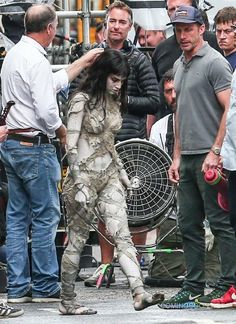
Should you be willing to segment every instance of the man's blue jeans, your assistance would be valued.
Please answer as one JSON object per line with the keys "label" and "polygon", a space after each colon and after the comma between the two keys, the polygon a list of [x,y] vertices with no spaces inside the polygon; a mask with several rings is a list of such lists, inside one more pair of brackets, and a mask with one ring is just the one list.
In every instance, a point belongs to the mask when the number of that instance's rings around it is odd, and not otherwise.
{"label": "man's blue jeans", "polygon": [[[40,145],[28,143],[23,143],[13,140],[8,140],[0,145],[1,158],[5,165],[8,181],[8,191],[9,197],[7,209],[7,237],[6,244],[7,248],[8,276],[8,298],[15,298],[23,296],[30,288],[32,282],[32,293],[33,297],[44,297],[52,295],[59,290],[58,279],[58,265],[55,244],[55,237],[57,228],[60,218],[60,207],[57,186],[60,176],[60,167],[56,155],[55,147],[51,144],[44,144]],[[32,281],[31,278],[28,254],[28,237],[30,224],[31,225],[32,271]]]}

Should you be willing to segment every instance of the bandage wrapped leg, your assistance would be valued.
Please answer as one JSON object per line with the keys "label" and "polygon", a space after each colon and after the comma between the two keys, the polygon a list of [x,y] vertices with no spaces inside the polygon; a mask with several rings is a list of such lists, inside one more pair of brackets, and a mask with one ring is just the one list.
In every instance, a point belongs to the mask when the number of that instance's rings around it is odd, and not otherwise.
{"label": "bandage wrapped leg", "polygon": [[85,244],[89,236],[90,226],[91,222],[93,221],[94,215],[90,209],[84,208],[80,206],[74,199],[76,193],[76,189],[71,186],[66,190],[65,201],[67,209],[68,227],[68,244],[65,250],[62,258],[61,273],[61,287],[62,291],[61,295],[62,301],[71,301],[71,305],[73,304],[77,305],[78,303],[74,301],[76,297],[75,288],[75,282],[77,277],[79,266],[80,257]]}
{"label": "bandage wrapped leg", "polygon": [[76,232],[72,230],[69,230],[68,235],[68,245],[64,253],[62,258],[61,273],[61,287],[62,291],[61,295],[62,299],[71,300],[77,296],[74,291],[75,287],[75,282],[77,277],[79,265],[80,258],[83,248],[89,234],[89,230],[87,235],[87,237],[82,237],[80,232]]}
{"label": "bandage wrapped leg", "polygon": [[[164,294],[156,293],[152,295],[146,292],[144,289],[141,270],[138,262],[136,256],[135,249],[130,247],[124,252],[122,246],[121,249],[118,253],[118,257],[122,270],[127,277],[132,294],[134,302],[134,310],[138,311],[142,310],[148,307],[159,303],[164,300]],[[118,252],[121,244],[117,244]]]}
{"label": "bandage wrapped leg", "polygon": [[86,242],[89,235],[90,226],[85,223],[83,219],[79,219],[78,227],[76,227],[77,230],[69,227],[68,236],[68,245],[65,251],[62,259],[61,276],[61,290],[62,288],[61,297],[62,299],[59,305],[59,310],[61,314],[68,315],[90,315],[98,313],[94,310],[80,304],[76,296],[75,289],[75,283],[78,272],[80,257],[84,246]]}
{"label": "bandage wrapped leg", "polygon": [[134,301],[134,309],[138,311],[150,306],[161,302],[165,297],[161,294],[152,295],[146,292],[145,293],[141,270],[136,256],[137,252],[133,244],[128,227],[125,198],[122,192],[122,188],[120,187],[118,182],[107,188],[100,197],[99,208],[100,213],[103,215],[108,235],[111,236],[116,246],[118,255],[118,259],[122,270],[127,277]]}
{"label": "bandage wrapped leg", "polygon": [[81,305],[76,297],[75,288],[75,284],[78,272],[80,257],[85,244],[89,236],[90,226],[94,217],[93,211],[96,198],[96,192],[94,195],[94,189],[87,187],[87,193],[86,202],[84,205],[74,199],[78,193],[78,186],[75,186],[71,177],[67,177],[64,186],[64,200],[66,205],[68,224],[68,244],[62,258],[61,273],[61,297],[62,299],[59,308],[60,313],[67,315],[89,315],[96,314],[96,311]]}

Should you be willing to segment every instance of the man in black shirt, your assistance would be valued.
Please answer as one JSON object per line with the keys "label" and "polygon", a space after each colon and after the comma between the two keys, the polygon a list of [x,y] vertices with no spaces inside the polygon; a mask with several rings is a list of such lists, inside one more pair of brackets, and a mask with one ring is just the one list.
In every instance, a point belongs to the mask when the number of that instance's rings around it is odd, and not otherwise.
{"label": "man in black shirt", "polygon": [[[174,62],[179,58],[182,53],[182,51],[176,39],[175,32],[171,37],[161,42],[156,48],[153,54],[152,61],[153,65],[158,81],[161,82],[162,77],[164,73],[168,70],[173,67]],[[166,0],[166,7],[169,18],[172,16],[178,6],[183,5],[188,5],[193,6],[197,8],[197,0]],[[216,37],[214,33],[210,31],[206,30],[203,37],[209,44],[210,46],[219,51],[221,51],[217,43]],[[166,107],[163,94],[161,92],[161,108],[158,113],[159,114],[158,119],[163,117],[172,112]]]}

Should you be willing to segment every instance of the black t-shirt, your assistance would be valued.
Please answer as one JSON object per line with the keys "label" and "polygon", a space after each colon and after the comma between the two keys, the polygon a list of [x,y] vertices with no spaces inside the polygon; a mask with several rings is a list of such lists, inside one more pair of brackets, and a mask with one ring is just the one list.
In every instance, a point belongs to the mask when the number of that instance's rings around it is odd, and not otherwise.
{"label": "black t-shirt", "polygon": [[234,72],[236,68],[236,52],[234,52],[229,55],[225,57],[227,59],[231,66]]}
{"label": "black t-shirt", "polygon": [[[152,60],[153,65],[158,81],[160,81],[164,73],[171,68],[172,68],[175,62],[180,56],[182,54],[182,50],[181,50],[176,38],[175,34],[163,41],[157,46],[153,53]],[[204,35],[203,36],[204,40],[208,42],[210,46],[217,50],[218,51],[222,54],[223,54],[218,45],[216,38],[215,33],[210,31],[205,31]]]}
{"label": "black t-shirt", "polygon": [[24,33],[24,14],[16,14],[14,15],[3,15],[2,18],[2,24],[4,28],[5,32],[5,36],[9,38],[12,42],[17,43],[21,38]]}

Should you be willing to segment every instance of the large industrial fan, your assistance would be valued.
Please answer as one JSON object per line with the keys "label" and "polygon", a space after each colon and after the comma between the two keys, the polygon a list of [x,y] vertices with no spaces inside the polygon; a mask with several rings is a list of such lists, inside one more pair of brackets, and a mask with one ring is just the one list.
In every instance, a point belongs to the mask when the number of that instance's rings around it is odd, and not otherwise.
{"label": "large industrial fan", "polygon": [[116,143],[116,149],[123,163],[132,185],[132,191],[131,195],[127,197],[128,216],[129,226],[134,227],[144,227],[149,230],[158,226],[162,217],[174,203],[175,193],[175,187],[169,181],[168,176],[168,172],[171,162],[169,155],[159,147],[145,140],[137,139],[132,139]]}

